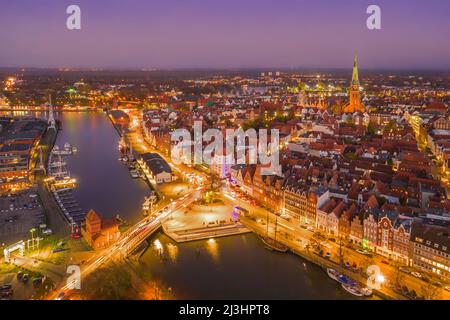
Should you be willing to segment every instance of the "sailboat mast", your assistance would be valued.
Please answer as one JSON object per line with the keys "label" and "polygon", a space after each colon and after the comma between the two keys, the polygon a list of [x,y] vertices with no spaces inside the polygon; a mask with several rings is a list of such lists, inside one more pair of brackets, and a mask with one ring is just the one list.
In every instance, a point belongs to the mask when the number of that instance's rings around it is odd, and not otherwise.
{"label": "sailboat mast", "polygon": [[276,242],[277,236],[277,224],[278,226],[277,221],[277,215],[275,218],[275,235],[274,238]]}

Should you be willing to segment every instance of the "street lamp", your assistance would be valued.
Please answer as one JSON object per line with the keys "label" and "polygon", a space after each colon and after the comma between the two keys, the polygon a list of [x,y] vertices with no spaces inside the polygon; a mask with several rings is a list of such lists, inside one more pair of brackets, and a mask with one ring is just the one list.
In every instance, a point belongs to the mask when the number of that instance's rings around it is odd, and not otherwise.
{"label": "street lamp", "polygon": [[34,250],[34,233],[36,230],[35,228],[31,228],[29,231],[31,234],[31,239],[32,247]]}
{"label": "street lamp", "polygon": [[382,275],[381,273],[377,275],[376,280],[380,285],[384,283],[385,282],[385,278],[384,275]]}
{"label": "street lamp", "polygon": [[34,232],[37,230],[35,228],[31,228],[30,231],[31,235],[31,239],[34,240]]}

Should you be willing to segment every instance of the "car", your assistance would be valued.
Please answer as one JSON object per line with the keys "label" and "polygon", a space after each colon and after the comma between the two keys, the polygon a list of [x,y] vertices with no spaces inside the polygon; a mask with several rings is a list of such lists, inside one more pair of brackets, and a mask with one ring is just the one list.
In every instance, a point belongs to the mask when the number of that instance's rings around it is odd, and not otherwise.
{"label": "car", "polygon": [[381,263],[388,265],[390,264],[389,261],[385,260],[382,260]]}
{"label": "car", "polygon": [[357,252],[364,255],[369,256],[367,257],[372,257],[372,253],[369,252],[364,250],[358,249],[355,251]]}
{"label": "car", "polygon": [[443,284],[439,281],[435,280],[431,280],[431,284],[440,288],[444,287],[443,286]]}
{"label": "car", "polygon": [[43,278],[41,277],[37,277],[39,278],[35,278],[32,280],[33,286],[34,288],[38,288],[42,285],[43,281]]}
{"label": "car", "polygon": [[24,274],[22,278],[22,282],[27,283],[29,279],[29,275],[28,274]]}
{"label": "car", "polygon": [[412,275],[417,278],[422,279],[423,277],[421,273],[417,272],[411,272],[411,276]]}
{"label": "car", "polygon": [[307,226],[305,225],[301,225],[301,228],[306,229],[307,229]]}
{"label": "car", "polygon": [[447,285],[445,286],[444,287],[445,290],[450,292],[450,285]]}
{"label": "car", "polygon": [[9,299],[13,294],[13,290],[8,290],[10,291],[0,291],[0,299],[5,300],[9,300]]}
{"label": "car", "polygon": [[330,259],[331,258],[331,254],[332,253],[328,252],[325,254],[325,258]]}
{"label": "car", "polygon": [[307,226],[307,230],[311,232],[314,232],[315,231],[314,228],[309,226],[308,228]]}
{"label": "car", "polygon": [[54,300],[64,300],[65,294],[65,292],[60,292],[55,298]]}
{"label": "car", "polygon": [[45,235],[52,235],[52,230],[50,229],[46,229],[42,231],[42,234]]}
{"label": "car", "polygon": [[410,271],[409,268],[404,266],[400,266],[399,269],[401,271],[405,273],[408,273],[409,275]]}
{"label": "car", "polygon": [[8,291],[12,289],[12,285],[10,284],[2,284],[4,285],[0,286],[0,291]]}

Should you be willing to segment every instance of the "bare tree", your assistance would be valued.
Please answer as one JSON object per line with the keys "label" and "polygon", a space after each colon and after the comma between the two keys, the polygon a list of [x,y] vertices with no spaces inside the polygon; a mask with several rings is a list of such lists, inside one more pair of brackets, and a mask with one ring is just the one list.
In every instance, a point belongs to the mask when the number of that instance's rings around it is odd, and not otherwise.
{"label": "bare tree", "polygon": [[424,284],[426,285],[421,286],[421,294],[425,300],[433,300],[437,299],[440,295],[440,288],[430,283]]}

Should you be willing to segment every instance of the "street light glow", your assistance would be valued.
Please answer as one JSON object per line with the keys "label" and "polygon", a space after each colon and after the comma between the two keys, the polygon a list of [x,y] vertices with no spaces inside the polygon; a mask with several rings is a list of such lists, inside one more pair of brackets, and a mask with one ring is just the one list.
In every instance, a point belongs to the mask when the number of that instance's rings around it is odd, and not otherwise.
{"label": "street light glow", "polygon": [[378,274],[376,278],[377,282],[381,284],[385,282],[385,278],[382,274]]}

